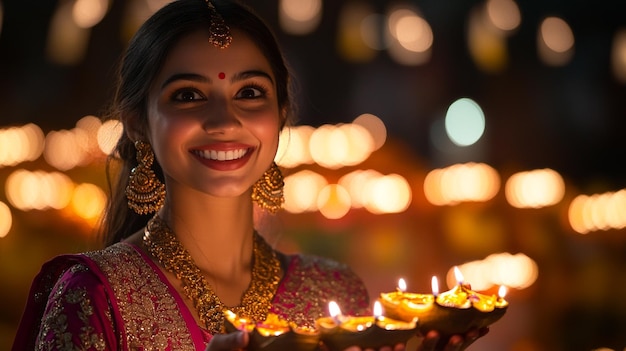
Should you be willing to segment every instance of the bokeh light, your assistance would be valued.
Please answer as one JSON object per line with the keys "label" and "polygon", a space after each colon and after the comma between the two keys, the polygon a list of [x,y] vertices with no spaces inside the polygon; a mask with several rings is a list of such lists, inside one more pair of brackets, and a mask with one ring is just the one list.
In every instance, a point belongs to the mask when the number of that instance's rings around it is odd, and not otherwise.
{"label": "bokeh light", "polygon": [[310,170],[304,170],[287,176],[284,180],[284,196],[285,198],[284,209],[291,213],[298,213],[318,211],[318,198],[321,191],[328,183],[324,177]]}
{"label": "bokeh light", "polygon": [[97,142],[101,151],[105,154],[108,155],[112,153],[118,141],[121,137],[123,132],[123,126],[121,122],[117,120],[106,120],[101,126],[98,130],[97,135]]}
{"label": "bokeh light", "polygon": [[[461,265],[457,266],[463,277],[464,282],[470,283],[473,289],[479,291],[487,290],[494,286],[504,286],[520,290],[530,287],[537,280],[539,273],[539,269],[537,264],[533,259],[522,253],[513,254],[506,252],[488,255],[485,259],[467,262]],[[446,278],[448,288],[457,284],[457,278],[452,267],[447,273]]]}
{"label": "bokeh light", "polygon": [[11,210],[4,202],[0,201],[0,238],[3,238],[7,236],[11,229],[13,220]]}
{"label": "bokeh light", "polygon": [[351,207],[350,196],[346,189],[337,184],[328,184],[321,189],[318,196],[317,205],[320,212],[323,216],[329,219],[338,219],[343,217],[347,214]]}
{"label": "bokeh light", "polygon": [[574,46],[575,41],[573,32],[567,22],[558,17],[546,17],[541,23],[539,28],[537,41],[539,58],[545,63],[552,66],[561,66],[569,62],[573,56]]}
{"label": "bokeh light", "polygon": [[448,109],[445,118],[445,126],[446,132],[452,142],[459,146],[468,146],[474,144],[482,137],[485,129],[485,117],[483,112],[479,105],[474,100],[467,98],[461,98],[452,103]]}
{"label": "bokeh light", "polygon": [[77,26],[81,28],[91,28],[100,22],[106,14],[109,7],[109,0],[75,0],[72,10],[72,17]]}
{"label": "bokeh light", "polygon": [[568,217],[571,227],[577,232],[581,234],[587,234],[593,231],[626,228],[626,193],[626,189],[619,190],[621,191],[589,195],[579,195],[573,199],[568,209]]}
{"label": "bokeh light", "polygon": [[301,35],[308,34],[315,30],[321,21],[322,13],[322,0],[280,0],[279,5],[279,20],[281,28],[287,33],[297,35]]}
{"label": "bokeh light", "polygon": [[538,208],[555,205],[561,201],[565,192],[565,186],[564,181],[559,173],[551,169],[540,169],[530,171],[520,172],[513,175],[508,179],[505,185],[505,195],[508,202],[511,206],[518,208]]}
{"label": "bokeh light", "polygon": [[465,164],[457,164],[441,169],[434,169],[427,174],[424,183],[424,190],[427,200],[434,205],[453,205],[463,202],[479,202],[488,201],[496,195],[500,186],[500,177],[496,170],[487,164],[470,162]]}

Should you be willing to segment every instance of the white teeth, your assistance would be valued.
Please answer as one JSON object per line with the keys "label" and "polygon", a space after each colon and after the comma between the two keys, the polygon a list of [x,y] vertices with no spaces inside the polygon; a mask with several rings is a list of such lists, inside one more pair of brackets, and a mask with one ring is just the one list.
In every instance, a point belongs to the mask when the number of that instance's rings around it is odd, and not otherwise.
{"label": "white teeth", "polygon": [[212,150],[203,150],[205,151],[198,150],[194,152],[201,157],[207,159],[223,161],[228,161],[242,158],[247,152],[247,149],[239,149],[237,150],[220,151]]}

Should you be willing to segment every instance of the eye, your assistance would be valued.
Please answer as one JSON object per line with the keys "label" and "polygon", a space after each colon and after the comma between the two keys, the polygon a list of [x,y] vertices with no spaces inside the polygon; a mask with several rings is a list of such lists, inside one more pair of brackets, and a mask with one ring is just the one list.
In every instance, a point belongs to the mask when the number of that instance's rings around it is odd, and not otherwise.
{"label": "eye", "polygon": [[266,92],[265,88],[257,86],[248,86],[243,88],[237,93],[236,98],[241,99],[252,99],[259,98],[263,96],[265,96]]}
{"label": "eye", "polygon": [[186,89],[187,90],[180,90],[174,93],[173,96],[173,100],[180,102],[192,102],[205,99],[203,95],[194,90],[190,90]]}

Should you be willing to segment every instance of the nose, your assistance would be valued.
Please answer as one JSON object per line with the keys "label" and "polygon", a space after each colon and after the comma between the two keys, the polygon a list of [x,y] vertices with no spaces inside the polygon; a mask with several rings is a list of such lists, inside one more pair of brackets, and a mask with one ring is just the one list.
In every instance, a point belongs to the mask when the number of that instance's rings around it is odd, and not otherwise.
{"label": "nose", "polygon": [[220,97],[215,97],[212,102],[213,103],[208,104],[204,116],[203,127],[208,134],[225,134],[241,127],[241,123],[233,109],[227,102],[226,98]]}

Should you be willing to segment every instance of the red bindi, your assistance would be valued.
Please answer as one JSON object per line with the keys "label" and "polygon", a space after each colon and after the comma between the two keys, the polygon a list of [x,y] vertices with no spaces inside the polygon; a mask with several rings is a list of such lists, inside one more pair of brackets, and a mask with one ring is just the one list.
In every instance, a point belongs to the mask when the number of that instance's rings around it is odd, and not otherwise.
{"label": "red bindi", "polygon": [[218,78],[221,79],[225,79],[225,74],[224,72],[221,72],[218,74]]}

